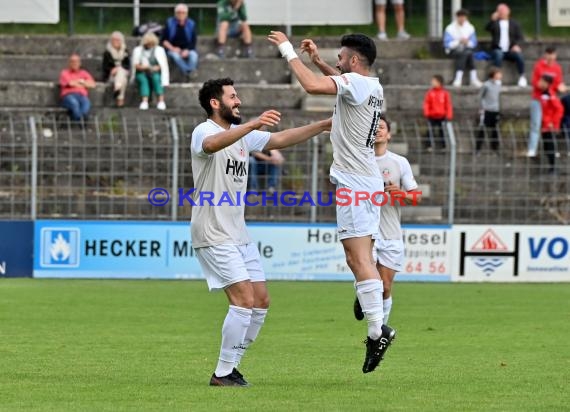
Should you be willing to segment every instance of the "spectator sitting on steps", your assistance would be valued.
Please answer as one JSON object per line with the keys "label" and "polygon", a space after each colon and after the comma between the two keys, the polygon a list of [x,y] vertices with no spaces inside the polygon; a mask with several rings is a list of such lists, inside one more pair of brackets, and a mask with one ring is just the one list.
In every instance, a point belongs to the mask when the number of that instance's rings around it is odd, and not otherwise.
{"label": "spectator sitting on steps", "polygon": [[461,9],[456,12],[456,19],[446,27],[444,35],[444,47],[447,54],[455,60],[455,78],[453,82],[453,87],[461,87],[464,71],[468,69],[470,76],[470,85],[477,87],[483,86],[477,77],[477,73],[474,65],[473,52],[477,45],[477,40],[474,26],[467,20],[468,14],[466,9]]}
{"label": "spectator sitting on steps", "polygon": [[158,37],[154,34],[148,31],[143,37],[140,45],[135,48],[133,52],[132,63],[133,70],[132,75],[136,80],[142,100],[139,108],[142,110],[148,110],[149,106],[149,98],[152,90],[156,95],[158,100],[157,109],[162,110],[166,110],[166,105],[164,99],[164,86],[169,85],[169,70],[167,58],[165,51],[162,47],[158,45]]}
{"label": "spectator sitting on steps", "polygon": [[500,68],[503,60],[515,61],[519,75],[518,87],[527,87],[528,83],[525,77],[525,66],[520,43],[524,40],[520,26],[516,21],[510,18],[510,9],[505,3],[501,3],[497,7],[496,11],[491,15],[491,19],[486,26],[486,31],[490,32],[492,37],[491,48],[492,61],[493,65]]}
{"label": "spectator sitting on steps", "polygon": [[196,50],[197,38],[196,25],[194,21],[188,17],[188,7],[184,4],[178,4],[175,8],[175,16],[168,18],[162,33],[161,42],[162,46],[166,49],[168,57],[170,57],[188,80],[195,77],[195,71],[198,65],[199,56]]}
{"label": "spectator sitting on steps", "polygon": [[106,49],[103,55],[102,70],[103,74],[103,78],[106,82],[110,82],[113,86],[113,95],[116,101],[117,107],[122,107],[124,104],[125,94],[129,79],[130,65],[130,57],[126,45],[124,36],[120,31],[116,31],[111,34],[110,39],[106,46]]}
{"label": "spectator sitting on steps", "polygon": [[71,120],[78,122],[82,120],[86,121],[91,107],[91,103],[88,96],[88,89],[95,88],[96,84],[92,76],[85,70],[81,69],[81,58],[77,53],[73,53],[69,58],[68,63],[68,68],[61,71],[59,79],[61,105],[68,110]]}
{"label": "spectator sitting on steps", "polygon": [[248,58],[253,58],[252,37],[252,33],[249,25],[247,21],[247,16],[246,7],[243,0],[219,0],[217,4],[217,39],[218,47],[217,51],[218,57],[225,58],[225,45],[228,36],[233,38],[241,36],[243,45],[242,56]]}

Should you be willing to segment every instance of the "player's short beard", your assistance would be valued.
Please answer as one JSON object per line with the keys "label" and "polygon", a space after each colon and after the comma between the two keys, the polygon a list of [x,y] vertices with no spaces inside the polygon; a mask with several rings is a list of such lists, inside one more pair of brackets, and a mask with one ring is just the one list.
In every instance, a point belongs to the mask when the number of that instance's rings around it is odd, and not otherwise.
{"label": "player's short beard", "polygon": [[233,108],[222,103],[220,111],[220,117],[226,121],[231,124],[240,125],[242,120],[240,115],[236,116],[232,113]]}
{"label": "player's short beard", "polygon": [[337,65],[337,68],[342,76],[342,74],[345,74],[350,72],[350,69],[346,69],[346,68],[339,65],[338,67]]}

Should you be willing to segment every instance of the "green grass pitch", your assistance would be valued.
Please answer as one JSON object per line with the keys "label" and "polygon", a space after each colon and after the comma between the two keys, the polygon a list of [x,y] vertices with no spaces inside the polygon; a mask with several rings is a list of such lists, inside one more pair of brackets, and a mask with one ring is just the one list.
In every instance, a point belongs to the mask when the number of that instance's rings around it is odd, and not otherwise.
{"label": "green grass pitch", "polygon": [[448,411],[561,411],[570,409],[570,285],[432,284],[396,284],[391,324],[398,330],[398,337],[378,370],[365,376],[361,371],[364,354],[365,323],[354,321],[352,314],[353,289],[351,283],[271,282],[272,306],[262,333],[243,360],[241,370],[254,386],[250,388],[212,388],[207,385],[216,362],[221,326],[227,308],[223,294],[209,294],[203,281],[7,280],[0,280],[0,411],[36,410],[51,411]]}

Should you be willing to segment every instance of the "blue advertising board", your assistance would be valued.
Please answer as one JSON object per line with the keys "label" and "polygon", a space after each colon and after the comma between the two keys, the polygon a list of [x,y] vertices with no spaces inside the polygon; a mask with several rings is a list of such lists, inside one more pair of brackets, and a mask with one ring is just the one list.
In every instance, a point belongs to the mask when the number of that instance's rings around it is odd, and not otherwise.
{"label": "blue advertising board", "polygon": [[0,221],[0,277],[31,277],[33,272],[34,223],[31,221]]}
{"label": "blue advertising board", "polygon": [[[204,278],[191,243],[189,222],[150,222],[62,221],[37,220],[35,227],[34,277],[92,278],[130,278],[195,279]],[[342,246],[336,235],[336,226],[328,224],[249,224],[249,232],[260,253],[263,265],[268,279],[314,280],[352,280],[353,276],[346,265]],[[449,253],[443,255],[444,263],[432,261],[421,264],[426,260],[427,252],[433,254],[434,245],[429,243],[429,239],[438,239],[435,243],[446,250],[450,246],[446,243],[448,227],[419,227],[404,230],[423,232],[408,236],[412,250],[425,249],[426,253],[412,253],[414,263],[406,265],[405,273],[399,274],[399,280],[449,281]]]}

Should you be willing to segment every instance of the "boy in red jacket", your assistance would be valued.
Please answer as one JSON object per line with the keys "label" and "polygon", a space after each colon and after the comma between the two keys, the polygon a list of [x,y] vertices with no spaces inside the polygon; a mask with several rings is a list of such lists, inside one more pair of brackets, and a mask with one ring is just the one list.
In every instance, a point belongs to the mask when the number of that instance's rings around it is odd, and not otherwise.
{"label": "boy in red jacket", "polygon": [[536,152],[538,147],[539,135],[541,127],[541,97],[542,91],[538,84],[543,75],[548,75],[552,77],[552,81],[549,87],[551,95],[557,92],[565,93],[566,89],[563,78],[563,71],[557,60],[556,48],[548,46],[545,50],[544,56],[539,59],[534,66],[531,83],[532,87],[532,96],[530,108],[530,131],[529,135],[527,156],[532,157],[536,156]]}
{"label": "boy in red jacket", "polygon": [[443,86],[443,77],[440,75],[434,75],[431,81],[432,87],[426,94],[424,99],[423,108],[424,116],[428,122],[428,135],[427,150],[431,151],[435,141],[434,139],[436,130],[439,138],[438,146],[445,148],[446,146],[443,129],[443,122],[452,120],[453,112],[451,97],[449,93]]}
{"label": "boy in red jacket", "polygon": [[543,148],[549,163],[548,174],[555,174],[555,169],[556,136],[560,129],[561,122],[564,114],[564,108],[560,100],[552,89],[552,85],[555,80],[554,77],[548,74],[543,74],[536,85],[542,92],[540,99],[542,111],[542,122],[541,127],[543,144]]}

